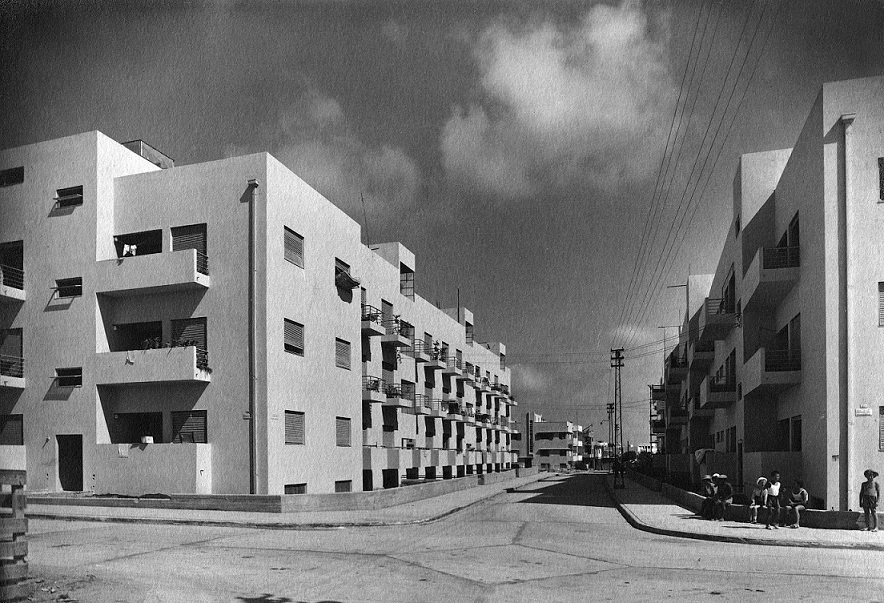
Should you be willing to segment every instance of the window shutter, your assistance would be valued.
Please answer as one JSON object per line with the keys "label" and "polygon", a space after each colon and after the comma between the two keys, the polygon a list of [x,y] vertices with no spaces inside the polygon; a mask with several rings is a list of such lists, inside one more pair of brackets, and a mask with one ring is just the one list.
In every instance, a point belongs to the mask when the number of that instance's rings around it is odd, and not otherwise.
{"label": "window shutter", "polygon": [[878,282],[879,298],[879,326],[884,326],[884,282]]}
{"label": "window shutter", "polygon": [[304,352],[304,326],[284,318],[284,340],[285,350],[290,353],[303,356]]}
{"label": "window shutter", "polygon": [[24,444],[23,437],[23,414],[9,414],[0,416],[0,445],[12,445],[19,446]]}
{"label": "window shutter", "polygon": [[173,443],[207,443],[207,411],[182,411],[172,412],[173,438]]}
{"label": "window shutter", "polygon": [[207,247],[206,224],[199,224],[190,226],[176,227],[171,228],[172,237],[173,251],[191,249],[195,249],[203,254],[207,254]]}
{"label": "window shutter", "polygon": [[207,350],[206,317],[199,318],[181,319],[172,321],[172,341],[178,344],[185,342],[193,341],[197,347],[203,350]]}
{"label": "window shutter", "polygon": [[880,199],[884,202],[884,157],[880,157],[882,158],[878,158],[879,176],[879,181]]}
{"label": "window shutter", "polygon": [[285,444],[305,444],[305,416],[303,412],[285,411]]}
{"label": "window shutter", "polygon": [[304,268],[304,241],[303,237],[286,227],[284,227],[284,259],[300,267]]}
{"label": "window shutter", "polygon": [[351,357],[350,343],[340,339],[335,339],[335,348],[336,366],[340,368],[350,369],[350,355]]}
{"label": "window shutter", "polygon": [[350,418],[336,417],[336,445],[340,447],[351,447],[350,428]]}

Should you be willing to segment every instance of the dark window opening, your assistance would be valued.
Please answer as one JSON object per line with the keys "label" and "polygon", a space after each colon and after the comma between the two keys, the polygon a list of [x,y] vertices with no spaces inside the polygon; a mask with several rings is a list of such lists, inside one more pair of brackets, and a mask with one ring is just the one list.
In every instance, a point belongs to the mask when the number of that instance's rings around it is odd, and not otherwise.
{"label": "dark window opening", "polygon": [[23,241],[14,241],[0,245],[0,284],[9,287],[21,290],[24,290],[23,254]]}
{"label": "dark window opening", "polygon": [[54,199],[58,208],[77,206],[83,204],[83,185],[61,189],[57,189],[57,194]]}
{"label": "dark window opening", "polygon": [[117,255],[118,258],[157,254],[162,252],[162,230],[153,230],[141,232],[118,235],[114,237],[114,242]]}
{"label": "dark window opening", "polygon": [[7,415],[0,415],[0,445],[4,445],[19,446],[24,445],[23,434],[23,414],[9,414]]}
{"label": "dark window opening", "polygon": [[23,183],[24,179],[24,169],[23,165],[18,167],[5,169],[0,172],[0,187],[10,186]]}
{"label": "dark window opening", "polygon": [[343,480],[339,481],[335,481],[335,492],[337,493],[352,492],[352,480]]}
{"label": "dark window opening", "polygon": [[408,298],[413,300],[415,296],[415,280],[414,282],[415,272],[403,264],[400,263],[400,290],[401,294]]}
{"label": "dark window opening", "polygon": [[336,338],[335,341],[335,361],[336,367],[350,370],[351,366],[351,344],[344,340]]}
{"label": "dark window opening", "polygon": [[466,323],[465,328],[466,344],[474,344],[474,328],[472,324]]}
{"label": "dark window opening", "polygon": [[82,296],[83,289],[82,282],[82,277],[73,277],[75,278],[59,279],[56,280],[56,288],[57,297],[62,298],[69,298]]}
{"label": "dark window opening", "polygon": [[299,483],[297,484],[286,484],[284,487],[284,494],[307,494],[307,483]]}
{"label": "dark window opening", "polygon": [[58,387],[66,388],[67,387],[82,387],[82,367],[73,367],[69,368],[56,368],[56,383]]}
{"label": "dark window opening", "polygon": [[151,322],[129,323],[114,325],[111,349],[111,352],[135,350],[154,349],[162,347],[162,321],[153,321]]}
{"label": "dark window opening", "polygon": [[150,437],[154,443],[163,443],[163,418],[161,412],[147,412],[143,413],[114,413],[113,422],[109,427],[111,443],[141,443],[143,437]]}
{"label": "dark window opening", "polygon": [[24,378],[23,339],[23,332],[21,328],[14,329],[0,329],[0,375],[9,377]]}

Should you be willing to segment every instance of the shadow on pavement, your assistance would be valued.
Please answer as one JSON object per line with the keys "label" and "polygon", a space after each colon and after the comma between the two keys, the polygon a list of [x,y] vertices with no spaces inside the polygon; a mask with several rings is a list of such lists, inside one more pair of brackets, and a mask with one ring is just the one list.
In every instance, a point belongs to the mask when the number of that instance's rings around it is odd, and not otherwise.
{"label": "shadow on pavement", "polygon": [[533,494],[535,495],[518,502],[523,503],[586,506],[610,508],[617,508],[606,490],[604,474],[579,474],[575,475],[545,478],[532,484],[525,489],[515,488],[506,491],[517,494]]}

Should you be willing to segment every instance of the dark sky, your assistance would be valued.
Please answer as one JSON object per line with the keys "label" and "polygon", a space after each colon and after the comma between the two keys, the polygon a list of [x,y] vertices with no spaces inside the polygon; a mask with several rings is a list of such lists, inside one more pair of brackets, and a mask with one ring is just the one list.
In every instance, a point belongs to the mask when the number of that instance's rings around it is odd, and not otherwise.
{"label": "dark sky", "polygon": [[[647,441],[647,384],[660,378],[661,346],[662,326],[681,323],[683,292],[665,286],[684,282],[687,272],[713,271],[730,218],[732,177],[739,153],[791,146],[822,82],[884,73],[884,4],[879,0],[700,0],[640,2],[346,2],[0,2],[0,145],[4,148],[96,129],[120,141],[141,137],[183,165],[266,149],[361,223],[360,193],[365,193],[370,241],[400,240],[417,254],[417,293],[447,308],[457,296],[475,313],[478,337],[507,343],[520,414],[531,409],[550,419],[577,419],[605,437],[604,406],[611,399],[608,349],[613,342],[628,347],[624,381],[626,440]],[[663,209],[650,220],[646,262],[636,262],[673,115],[682,91],[682,153],[664,182]],[[680,86],[690,55],[693,59],[693,87]],[[626,297],[636,264],[635,293]]]}

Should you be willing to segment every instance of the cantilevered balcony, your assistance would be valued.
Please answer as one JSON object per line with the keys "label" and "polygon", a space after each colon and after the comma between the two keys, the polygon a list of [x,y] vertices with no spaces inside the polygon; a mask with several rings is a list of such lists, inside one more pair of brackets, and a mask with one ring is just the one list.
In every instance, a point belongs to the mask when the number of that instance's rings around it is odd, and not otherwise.
{"label": "cantilevered balcony", "polygon": [[425,368],[431,370],[442,370],[447,368],[448,364],[448,353],[447,349],[441,348],[437,345],[435,343],[429,351],[429,361],[425,364]]}
{"label": "cantilevered balcony", "polygon": [[464,366],[462,374],[458,378],[458,379],[470,384],[475,383],[475,369],[473,364],[466,362]]}
{"label": "cantilevered balcony", "polygon": [[664,370],[665,383],[675,384],[684,379],[688,371],[688,362],[682,345],[677,345],[666,359]]}
{"label": "cantilevered balcony", "polygon": [[413,386],[403,386],[403,384],[387,383],[385,389],[385,394],[386,398],[383,403],[385,406],[403,408],[413,408],[415,393]]}
{"label": "cantilevered balcony", "polygon": [[442,417],[457,421],[464,422],[463,411],[458,403],[454,402],[443,402],[443,410],[447,410],[447,417]]}
{"label": "cantilevered balcony", "polygon": [[24,288],[24,272],[22,269],[8,265],[0,264],[0,301],[15,302],[25,301],[26,295]]}
{"label": "cantilevered balcony", "polygon": [[[447,403],[445,403],[440,399],[431,399],[428,394],[427,397],[430,401],[430,415],[437,418],[447,414]],[[443,405],[444,404],[445,408],[443,410]]]}
{"label": "cantilevered balcony", "polygon": [[688,413],[686,408],[680,407],[673,407],[668,412],[668,427],[684,425],[687,424],[688,418]]}
{"label": "cantilevered balcony", "polygon": [[427,344],[425,340],[415,339],[411,347],[406,353],[413,358],[418,363],[425,363],[431,360],[432,346]]}
{"label": "cantilevered balcony", "polygon": [[664,434],[666,430],[666,425],[665,420],[661,419],[655,419],[651,421],[651,427],[652,433],[657,434]]}
{"label": "cantilevered balcony", "polygon": [[95,383],[100,385],[111,384],[119,384],[181,382],[211,382],[211,370],[208,365],[208,352],[193,345],[188,346],[100,353],[96,354],[95,371]]}
{"label": "cantilevered balcony", "polygon": [[97,262],[96,292],[108,295],[120,295],[143,294],[184,290],[204,290],[209,288],[211,279],[208,274],[208,258],[196,249],[185,249],[178,251],[119,258]]}
{"label": "cantilevered balcony", "polygon": [[665,401],[666,397],[666,389],[664,385],[660,384],[653,384],[649,386],[650,390],[651,399],[655,401]]}
{"label": "cantilevered balcony", "polygon": [[24,359],[18,356],[4,355],[0,355],[0,387],[14,389],[25,389],[26,383],[24,373]]}
{"label": "cantilevered balcony", "polygon": [[735,380],[729,376],[718,376],[708,375],[701,384],[700,389],[699,407],[702,409],[713,409],[724,408],[736,402],[737,397]]}
{"label": "cantilevered balcony", "polygon": [[414,414],[419,415],[431,415],[432,399],[425,394],[415,393],[414,396]]}
{"label": "cantilevered balcony", "polygon": [[446,364],[442,371],[443,375],[458,376],[462,374],[462,360],[454,356],[449,355],[446,360]]}
{"label": "cantilevered balcony", "polygon": [[744,364],[743,379],[743,390],[744,396],[752,393],[777,393],[800,384],[801,380],[801,355],[800,350],[779,350],[761,348]]}
{"label": "cantilevered balcony", "polygon": [[714,359],[715,350],[714,341],[700,342],[696,340],[691,340],[688,344],[688,366],[691,371],[706,371],[711,365]]}
{"label": "cantilevered balcony", "polygon": [[414,335],[414,330],[413,326],[399,318],[389,318],[383,321],[383,325],[386,333],[382,335],[381,343],[386,346],[393,347],[409,347],[413,345]]}
{"label": "cantilevered balcony", "polygon": [[759,249],[745,274],[743,281],[744,307],[748,309],[758,307],[769,307],[778,305],[798,281],[800,273],[800,247],[774,247]]}
{"label": "cantilevered balcony", "polygon": [[689,410],[689,418],[692,419],[709,418],[714,416],[715,409],[711,407],[701,407],[700,396],[698,391],[697,395],[688,400],[687,407]]}
{"label": "cantilevered balcony", "polygon": [[384,379],[371,376],[362,376],[362,396],[363,402],[378,403],[384,403],[386,400],[386,383]]}
{"label": "cantilevered balcony", "polygon": [[368,337],[385,335],[386,331],[383,325],[382,312],[373,306],[366,304],[361,304],[361,330],[363,335]]}
{"label": "cantilevered balcony", "polygon": [[733,305],[724,299],[706,298],[705,302],[700,311],[698,326],[698,339],[700,343],[707,343],[724,339],[730,331],[736,324],[736,314]]}

